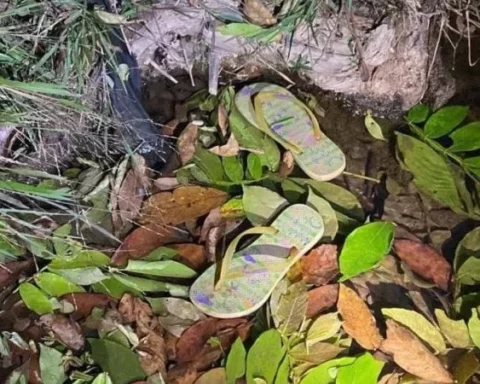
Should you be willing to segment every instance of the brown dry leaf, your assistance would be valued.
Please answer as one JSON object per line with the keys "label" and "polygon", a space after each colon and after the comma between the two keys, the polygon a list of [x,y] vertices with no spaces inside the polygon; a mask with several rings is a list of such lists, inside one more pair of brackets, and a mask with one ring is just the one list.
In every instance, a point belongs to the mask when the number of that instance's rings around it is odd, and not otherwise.
{"label": "brown dry leaf", "polygon": [[195,384],[224,384],[227,382],[226,379],[226,373],[225,368],[221,367],[217,368],[215,368],[208,371],[201,376],[196,380]]}
{"label": "brown dry leaf", "polygon": [[162,126],[161,130],[161,134],[167,136],[173,136],[175,135],[175,131],[180,123],[182,121],[178,120],[180,119],[174,118]]}
{"label": "brown dry leaf", "polygon": [[178,337],[175,336],[168,332],[166,332],[164,337],[168,361],[175,361],[176,359],[176,345],[178,341]]}
{"label": "brown dry leaf", "polygon": [[216,208],[212,210],[211,210],[209,214],[207,216],[205,220],[201,229],[200,237],[200,241],[203,242],[206,240],[208,233],[211,229],[215,227],[219,227],[225,225],[226,219],[220,215],[220,208]]}
{"label": "brown dry leaf", "polygon": [[238,142],[233,134],[231,134],[226,144],[221,146],[215,146],[209,149],[209,151],[219,156],[227,157],[231,156],[235,156],[239,153],[240,149],[240,146]]}
{"label": "brown dry leaf", "polygon": [[31,266],[33,266],[33,260],[20,261],[16,261],[12,262],[6,264],[0,263],[0,290],[2,290],[10,284],[16,281],[23,271],[27,270]]}
{"label": "brown dry leaf", "polygon": [[165,342],[163,337],[157,331],[152,331],[142,339],[137,347],[140,363],[143,369],[148,376],[157,373],[161,373],[162,377],[166,377],[167,353]]}
{"label": "brown dry leaf", "polygon": [[338,273],[337,250],[337,245],[324,244],[310,251],[302,260],[302,271],[303,279],[306,283],[318,286],[324,285],[334,278]]}
{"label": "brown dry leaf", "polygon": [[228,113],[223,103],[224,102],[221,102],[218,107],[218,125],[220,129],[222,136],[225,137],[227,136],[228,128]]}
{"label": "brown dry leaf", "polygon": [[308,296],[306,316],[308,318],[312,318],[329,309],[334,306],[337,302],[339,289],[338,284],[330,284],[313,289],[308,292]]}
{"label": "brown dry leaf", "polygon": [[356,292],[342,284],[340,284],[339,295],[337,305],[338,310],[341,315],[343,320],[342,325],[346,333],[356,340],[359,345],[368,350],[374,350],[378,348],[382,342],[382,338],[377,327],[375,318],[371,313],[365,302],[358,296]]}
{"label": "brown dry leaf", "polygon": [[172,190],[172,189],[176,188],[179,184],[179,183],[176,177],[161,177],[156,179],[153,183],[153,187],[155,188],[155,192],[166,191]]}
{"label": "brown dry leaf", "polygon": [[448,291],[451,274],[451,267],[447,260],[433,248],[423,243],[405,239],[399,239],[394,242],[394,249],[397,255],[411,270],[419,275],[423,278],[429,281],[433,281],[437,286],[446,291]]}
{"label": "brown dry leaf", "polygon": [[438,358],[433,355],[425,345],[411,332],[405,328],[399,325],[394,320],[387,320],[387,337],[383,342],[381,346],[382,351],[393,356],[395,363],[406,371],[425,380],[441,383],[453,383],[453,379],[449,372],[445,369]]}
{"label": "brown dry leaf", "polygon": [[177,343],[177,362],[187,362],[195,360],[202,352],[208,340],[216,334],[218,320],[213,318],[206,318],[208,319],[201,320],[188,329],[182,334]]}
{"label": "brown dry leaf", "polygon": [[137,228],[127,236],[123,243],[116,251],[112,257],[110,264],[113,266],[124,266],[129,259],[139,259],[146,255],[160,246],[171,243],[184,241],[188,239],[188,234],[173,227],[164,227],[153,224],[142,226]]}
{"label": "brown dry leaf", "polygon": [[176,244],[168,246],[179,253],[175,256],[175,260],[180,262],[197,271],[205,267],[206,261],[206,252],[205,248],[201,245],[193,244]]}
{"label": "brown dry leaf", "polygon": [[151,179],[149,176],[149,170],[147,166],[146,161],[144,157],[134,153],[131,160],[132,168],[138,181],[145,190],[146,191],[150,189],[151,183]]}
{"label": "brown dry leaf", "polygon": [[56,314],[48,314],[40,317],[39,324],[52,331],[58,341],[65,345],[70,349],[77,351],[83,349],[85,344],[85,338],[78,323],[62,315]]}
{"label": "brown dry leaf", "polygon": [[15,130],[15,126],[8,126],[2,125],[0,128],[0,156],[6,156],[8,151],[8,146],[10,139],[12,135]]}
{"label": "brown dry leaf", "polygon": [[196,145],[198,134],[198,126],[190,122],[184,129],[179,136],[177,144],[179,154],[182,164],[183,165],[187,164],[193,157],[196,149]]}
{"label": "brown dry leaf", "polygon": [[279,173],[281,177],[288,177],[292,172],[294,168],[295,162],[292,151],[287,151],[285,152],[284,152],[280,166]]}
{"label": "brown dry leaf", "polygon": [[208,233],[206,241],[205,246],[207,253],[207,260],[210,262],[214,262],[216,259],[217,246],[225,235],[225,227],[213,227]]}
{"label": "brown dry leaf", "polygon": [[196,368],[186,364],[185,365],[177,366],[169,370],[167,374],[166,381],[169,384],[194,384],[196,380],[200,375]]}
{"label": "brown dry leaf", "polygon": [[127,293],[122,296],[118,306],[118,311],[126,323],[135,323],[136,327],[136,332],[139,337],[143,337],[149,334],[153,330],[159,329],[163,336],[163,330],[160,325],[150,306],[145,302],[128,293]]}
{"label": "brown dry leaf", "polygon": [[148,224],[155,223],[159,225],[175,225],[183,223],[188,220],[200,217],[207,214],[213,209],[220,206],[227,201],[228,196],[225,192],[212,188],[196,186],[183,186],[176,189],[172,192],[163,192],[155,194],[145,201],[141,211],[141,224]]}
{"label": "brown dry leaf", "polygon": [[74,312],[70,316],[75,320],[88,317],[92,311],[95,307],[100,308],[105,308],[111,305],[111,304],[115,304],[117,300],[105,294],[99,293],[90,293],[82,292],[80,293],[73,293],[67,294],[62,296],[61,299],[65,300],[71,303],[75,307]]}
{"label": "brown dry leaf", "polygon": [[127,173],[118,192],[118,204],[121,221],[125,224],[131,222],[136,219],[140,211],[141,205],[146,192],[141,182],[132,168]]}
{"label": "brown dry leaf", "polygon": [[251,23],[259,25],[264,26],[270,26],[276,24],[277,20],[270,11],[261,0],[245,0],[244,2],[243,11]]}

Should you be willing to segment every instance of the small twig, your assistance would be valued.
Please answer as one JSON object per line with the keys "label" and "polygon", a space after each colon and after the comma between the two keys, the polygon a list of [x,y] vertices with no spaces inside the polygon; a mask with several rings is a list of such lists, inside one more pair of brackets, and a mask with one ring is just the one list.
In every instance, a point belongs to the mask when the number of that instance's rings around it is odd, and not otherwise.
{"label": "small twig", "polygon": [[151,59],[149,57],[146,62],[147,65],[150,65],[155,69],[161,74],[171,81],[175,84],[178,84],[178,81],[172,76]]}
{"label": "small twig", "polygon": [[362,175],[349,172],[345,171],[342,173],[346,176],[354,177],[357,178],[370,181],[377,183],[380,183],[380,181],[381,180],[370,177]]}

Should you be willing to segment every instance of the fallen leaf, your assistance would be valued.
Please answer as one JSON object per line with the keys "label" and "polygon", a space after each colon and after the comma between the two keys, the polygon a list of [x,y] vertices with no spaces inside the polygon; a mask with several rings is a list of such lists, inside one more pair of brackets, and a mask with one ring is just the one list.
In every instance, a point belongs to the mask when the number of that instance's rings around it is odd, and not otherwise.
{"label": "fallen leaf", "polygon": [[372,111],[368,110],[365,117],[364,123],[367,130],[374,139],[385,141],[385,137],[383,135],[382,129],[380,125],[378,123],[372,116]]}
{"label": "fallen leaf", "polygon": [[65,345],[70,349],[77,351],[82,350],[85,344],[85,338],[78,323],[62,315],[56,314],[42,315],[39,320],[39,324],[52,331],[58,341]]}
{"label": "fallen leaf", "polygon": [[324,341],[333,337],[337,334],[340,329],[342,325],[337,313],[329,313],[318,317],[312,324],[309,328],[307,333],[306,342],[307,346],[312,345],[318,342]]}
{"label": "fallen leaf", "polygon": [[278,194],[264,187],[256,186],[244,186],[243,202],[243,206],[246,216],[253,225],[258,226],[267,224],[272,218],[275,215],[288,205],[288,201]]}
{"label": "fallen leaf", "polygon": [[468,327],[470,336],[473,342],[476,346],[478,348],[480,348],[480,320],[477,309],[472,307],[471,312],[471,316],[468,322]]}
{"label": "fallen leaf", "polygon": [[183,223],[188,220],[200,217],[210,212],[211,210],[220,206],[227,201],[228,196],[225,192],[212,188],[196,186],[183,186],[175,189],[173,192],[163,192],[155,194],[145,201],[142,207],[141,214],[141,224],[175,225]]}
{"label": "fallen leaf", "polygon": [[295,164],[295,162],[292,151],[285,151],[282,157],[282,158],[279,170],[279,175],[284,178],[288,177],[293,171]]}
{"label": "fallen leaf", "polygon": [[72,283],[65,278],[59,275],[53,273],[47,272],[41,272],[33,276],[34,280],[38,287],[42,289],[46,293],[51,296],[58,297],[69,293],[82,292],[86,291],[82,287]]}
{"label": "fallen leaf", "polygon": [[434,248],[422,243],[405,239],[400,239],[394,241],[394,249],[398,257],[413,271],[425,279],[434,282],[437,286],[446,291],[448,291],[451,273],[451,267],[447,260],[437,252]]}
{"label": "fallen leaf", "polygon": [[141,182],[133,170],[129,170],[126,175],[120,188],[118,194],[118,204],[120,217],[123,223],[129,223],[136,219],[139,213],[142,202],[146,192]]}
{"label": "fallen leaf", "polygon": [[161,191],[168,191],[173,189],[180,185],[176,177],[161,177],[154,180],[153,185],[153,186],[156,190],[156,192]]}
{"label": "fallen leaf", "polygon": [[127,236],[121,246],[116,251],[110,260],[110,265],[120,267],[125,265],[129,259],[139,259],[147,255],[160,246],[174,242],[186,241],[187,236],[184,232],[169,226],[161,226],[154,224],[150,224],[137,228]]}
{"label": "fallen leaf", "polygon": [[151,307],[146,303],[131,294],[127,293],[121,299],[118,306],[118,311],[126,323],[134,323],[136,327],[135,331],[139,337],[143,337],[149,335],[151,331],[160,328],[159,323],[157,318],[154,314]]}
{"label": "fallen leaf", "polygon": [[262,26],[269,26],[273,25],[277,23],[277,19],[273,16],[271,12],[265,5],[261,0],[244,0],[243,11],[247,18],[254,24]]}
{"label": "fallen leaf", "polygon": [[453,380],[449,372],[445,369],[441,363],[413,333],[399,325],[394,320],[387,320],[387,337],[383,342],[381,346],[382,351],[391,355],[396,364],[408,372],[423,379],[441,383],[453,383]]}
{"label": "fallen leaf", "polygon": [[378,378],[385,363],[374,358],[370,353],[366,352],[355,360],[352,364],[341,367],[338,369],[336,384],[350,384],[354,383],[369,384],[377,384]]}
{"label": "fallen leaf", "polygon": [[382,338],[377,327],[375,318],[371,313],[368,307],[362,299],[351,289],[340,283],[340,286],[337,306],[343,321],[342,325],[346,333],[355,339],[359,345],[368,350],[376,350],[380,345],[382,341]]}
{"label": "fallen leaf", "polygon": [[226,382],[226,375],[225,368],[219,367],[221,368],[215,368],[208,371],[198,378],[195,382],[195,384],[225,384]]}
{"label": "fallen leaf", "polygon": [[158,331],[152,330],[149,334],[142,338],[136,348],[139,353],[140,364],[148,377],[159,372],[162,377],[166,377],[167,353],[165,341]]}
{"label": "fallen leaf", "polygon": [[225,225],[226,219],[222,216],[220,212],[220,208],[216,208],[212,210],[211,210],[209,214],[207,216],[201,229],[200,237],[200,241],[202,242],[206,240],[208,232],[213,228],[215,227],[219,227]]}
{"label": "fallen leaf", "polygon": [[19,287],[19,292],[22,299],[26,306],[31,310],[40,315],[48,313],[53,312],[53,305],[48,299],[48,298],[42,291],[32,284],[27,282],[23,282]]}
{"label": "fallen leaf", "polygon": [[185,365],[183,366],[178,366],[173,368],[169,370],[167,374],[166,381],[169,384],[194,384],[196,380],[200,374],[195,367]]}
{"label": "fallen leaf", "polygon": [[177,343],[177,362],[188,362],[194,360],[203,350],[205,345],[209,339],[215,335],[217,323],[218,320],[213,318],[208,318],[198,322],[184,332],[179,339]]}
{"label": "fallen leaf", "polygon": [[231,134],[226,144],[225,144],[221,146],[215,146],[209,149],[209,151],[219,156],[224,157],[237,156],[240,150],[240,147],[238,142],[233,134]]}
{"label": "fallen leaf", "polygon": [[437,352],[444,352],[446,348],[445,342],[439,330],[422,315],[412,310],[408,310],[401,308],[383,308],[381,313],[385,316],[397,322],[411,331],[428,344]]}
{"label": "fallen leaf", "polygon": [[240,338],[238,338],[233,344],[226,361],[226,378],[227,384],[236,384],[237,379],[241,378],[245,375],[246,367],[246,350]]}
{"label": "fallen leaf", "polygon": [[306,362],[311,363],[317,365],[334,358],[338,355],[345,350],[345,348],[332,344],[324,342],[318,342],[308,347],[305,343],[298,344],[289,351],[289,356],[294,359],[298,362]]}
{"label": "fallen leaf", "polygon": [[218,125],[223,136],[224,137],[226,137],[228,130],[228,112],[226,107],[225,106],[223,101],[220,101],[220,102],[218,106],[218,115],[217,113],[218,121]]}
{"label": "fallen leaf", "polygon": [[307,318],[312,318],[334,306],[337,302],[338,298],[339,288],[338,284],[330,284],[313,289],[308,292],[307,308],[306,315]]}
{"label": "fallen leaf", "polygon": [[100,293],[87,293],[83,292],[81,293],[73,293],[67,294],[62,296],[61,299],[70,302],[74,307],[74,312],[69,315],[75,320],[76,320],[88,317],[91,313],[94,308],[106,308],[112,304],[116,303],[115,299],[108,295]]}
{"label": "fallen leaf", "polygon": [[25,261],[16,261],[5,264],[0,264],[0,290],[2,290],[12,283],[18,279],[22,272],[26,271],[30,267],[33,265],[33,260],[27,260]]}
{"label": "fallen leaf", "polygon": [[302,270],[303,280],[308,284],[313,284],[317,286],[325,285],[335,277],[338,273],[337,250],[337,246],[324,244],[310,251],[306,256],[302,258]]}
{"label": "fallen leaf", "polygon": [[334,239],[339,229],[339,226],[336,212],[333,209],[331,205],[328,201],[317,195],[313,191],[311,187],[308,187],[308,192],[307,205],[315,209],[322,217],[324,224],[324,232],[321,240],[324,244],[324,242],[332,242]]}
{"label": "fallen leaf", "polygon": [[334,384],[338,372],[338,368],[343,366],[347,366],[353,363],[356,359],[353,357],[341,357],[327,361],[308,371],[299,384]]}
{"label": "fallen leaf", "polygon": [[471,377],[477,372],[480,367],[480,364],[478,360],[475,355],[475,351],[472,350],[467,351],[457,360],[453,369],[453,377],[457,384],[466,384]]}
{"label": "fallen leaf", "polygon": [[40,355],[39,360],[40,372],[41,378],[43,383],[56,384],[63,384],[66,378],[64,370],[63,361],[63,354],[57,350],[53,348],[48,347],[40,343]]}
{"label": "fallen leaf", "polygon": [[187,164],[194,156],[196,149],[196,145],[198,134],[198,125],[191,123],[189,123],[182,131],[178,138],[177,145],[178,150],[181,161],[183,165]]}
{"label": "fallen leaf", "polygon": [[308,297],[305,282],[300,282],[291,285],[285,294],[281,296],[275,313],[271,313],[276,319],[278,331],[284,336],[287,336],[297,331],[302,323],[306,314]]}
{"label": "fallen leaf", "polygon": [[454,348],[460,348],[465,349],[473,346],[469,335],[468,328],[464,320],[455,320],[451,319],[447,316],[443,310],[439,309],[435,309],[435,315],[437,319],[440,329],[447,340]]}
{"label": "fallen leaf", "polygon": [[195,244],[173,244],[168,247],[174,249],[177,253],[174,259],[197,271],[198,271],[205,267],[207,261],[205,248],[201,245]]}

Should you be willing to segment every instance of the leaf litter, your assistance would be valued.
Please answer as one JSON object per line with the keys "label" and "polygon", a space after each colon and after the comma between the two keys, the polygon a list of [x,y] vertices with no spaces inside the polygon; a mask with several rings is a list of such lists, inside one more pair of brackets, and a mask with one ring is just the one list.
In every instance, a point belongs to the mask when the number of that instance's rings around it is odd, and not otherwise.
{"label": "leaf litter", "polygon": [[[282,149],[238,117],[232,98],[235,89],[228,87],[216,98],[203,99],[194,106],[203,112],[201,125],[186,115],[174,125],[181,130],[177,146],[182,165],[172,173],[156,177],[139,155],[127,156],[109,170],[102,165],[83,162],[79,174],[68,181],[89,217],[88,223],[56,223],[42,234],[42,240],[33,247],[14,235],[0,236],[1,247],[14,255],[14,260],[1,258],[0,287],[5,290],[0,315],[10,323],[0,337],[0,350],[9,381],[64,383],[68,376],[77,383],[255,383],[373,383],[414,382],[469,383],[478,378],[480,333],[478,285],[480,248],[478,227],[460,240],[453,265],[431,245],[397,236],[395,224],[368,216],[356,196],[335,182],[314,181],[300,176],[292,153]],[[205,315],[188,300],[188,287],[225,249],[238,232],[245,227],[267,225],[287,206],[298,202],[318,210],[325,223],[324,237],[297,263],[275,289],[268,303],[252,316],[220,320]],[[418,159],[425,144],[407,135],[398,138],[403,164],[414,174],[416,183],[426,194],[448,199],[455,212],[467,209],[467,195],[457,185],[442,182],[456,178],[442,159],[439,184],[425,170],[439,160],[439,153],[425,150],[426,158]],[[431,115],[428,109],[417,107],[408,116],[409,125],[426,122],[426,136],[431,139],[449,134],[465,119],[465,107]],[[247,1],[243,10],[252,23],[265,26],[275,22],[275,17],[262,1]],[[97,226],[118,241],[104,245],[86,241],[83,230]],[[381,127],[367,114],[366,126],[373,138],[385,140]],[[460,129],[451,133],[456,150],[471,150]],[[390,301],[382,301],[389,292],[398,292]],[[30,361],[30,374],[25,368],[24,361]],[[474,205],[468,215],[476,217]]]}

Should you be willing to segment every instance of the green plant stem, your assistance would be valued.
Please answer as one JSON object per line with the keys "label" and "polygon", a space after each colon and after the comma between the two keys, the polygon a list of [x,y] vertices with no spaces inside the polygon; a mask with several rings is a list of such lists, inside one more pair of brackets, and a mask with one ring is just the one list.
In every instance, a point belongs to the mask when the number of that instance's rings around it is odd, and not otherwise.
{"label": "green plant stem", "polygon": [[349,172],[345,171],[343,173],[344,175],[357,178],[370,181],[377,183],[381,183],[379,182],[381,181],[375,178],[370,177],[362,175]]}

